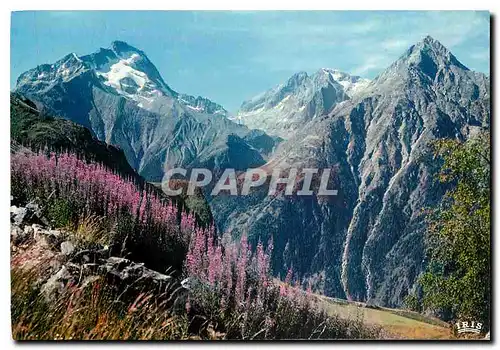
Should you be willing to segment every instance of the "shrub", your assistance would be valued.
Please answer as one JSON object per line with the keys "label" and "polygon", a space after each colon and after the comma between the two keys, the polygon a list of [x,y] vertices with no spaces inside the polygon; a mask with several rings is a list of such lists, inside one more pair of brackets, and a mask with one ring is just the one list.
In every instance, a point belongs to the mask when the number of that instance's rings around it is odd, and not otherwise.
{"label": "shrub", "polygon": [[58,198],[51,202],[47,209],[47,214],[49,219],[53,222],[55,226],[60,227],[64,227],[72,225],[77,219],[75,213],[75,209],[70,200]]}
{"label": "shrub", "polygon": [[404,304],[406,308],[412,311],[421,312],[421,304],[418,298],[415,294],[408,294],[404,299]]}

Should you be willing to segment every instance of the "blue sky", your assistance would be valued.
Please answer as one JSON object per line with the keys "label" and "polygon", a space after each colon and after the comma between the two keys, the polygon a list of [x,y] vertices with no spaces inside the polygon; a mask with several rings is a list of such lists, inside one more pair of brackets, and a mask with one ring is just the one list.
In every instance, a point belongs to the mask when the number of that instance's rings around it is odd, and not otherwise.
{"label": "blue sky", "polygon": [[93,52],[102,47],[109,47],[112,40],[123,40],[145,52],[171,87],[180,92],[207,97],[223,105],[230,111],[236,111],[243,101],[283,81],[298,71],[313,72],[323,67],[335,68],[372,79],[403,53],[407,48],[427,35],[432,36],[446,46],[469,68],[489,74],[489,12],[382,12],[330,11],[232,12],[118,11],[114,12],[98,11],[45,11],[40,12],[16,12],[12,13],[11,48],[11,89],[20,73],[41,64],[53,62],[71,52],[81,55]]}

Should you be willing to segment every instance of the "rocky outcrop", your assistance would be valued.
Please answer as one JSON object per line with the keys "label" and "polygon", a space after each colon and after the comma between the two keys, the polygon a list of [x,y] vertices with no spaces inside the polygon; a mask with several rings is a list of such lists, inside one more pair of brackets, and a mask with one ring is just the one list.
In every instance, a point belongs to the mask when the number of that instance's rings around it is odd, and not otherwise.
{"label": "rocky outcrop", "polygon": [[38,205],[33,203],[29,203],[24,207],[11,206],[10,211],[11,220],[16,227],[20,227],[27,224],[43,224],[48,225],[48,221],[43,217],[42,212]]}
{"label": "rocky outcrop", "polygon": [[43,217],[38,206],[31,204],[24,207],[11,206],[11,248],[12,262],[11,267],[35,271],[37,278],[36,282],[40,287],[40,291],[48,301],[57,300],[57,296],[67,291],[68,286],[74,286],[83,287],[99,279],[103,278],[114,288],[121,293],[133,296],[141,292],[161,294],[167,287],[178,285],[182,288],[172,276],[155,271],[144,266],[144,263],[136,262],[120,256],[112,256],[109,247],[95,245],[91,248],[84,248],[73,236],[71,232],[51,229],[46,224],[39,224],[34,222],[48,222]]}

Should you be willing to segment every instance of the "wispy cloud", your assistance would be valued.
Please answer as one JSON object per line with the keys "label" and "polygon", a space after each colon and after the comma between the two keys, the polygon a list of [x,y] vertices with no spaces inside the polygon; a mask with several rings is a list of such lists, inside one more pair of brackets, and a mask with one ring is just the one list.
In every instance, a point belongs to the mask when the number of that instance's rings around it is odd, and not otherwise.
{"label": "wispy cloud", "polygon": [[470,57],[473,59],[480,61],[489,61],[490,57],[490,50],[488,49],[483,49],[485,50],[474,51],[470,53]]}
{"label": "wispy cloud", "polygon": [[389,40],[384,40],[381,44],[381,48],[385,50],[391,51],[398,50],[396,51],[401,51],[407,48],[412,44],[409,40],[399,39],[387,39]]}
{"label": "wispy cloud", "polygon": [[367,20],[352,25],[348,28],[342,28],[353,34],[364,35],[371,33],[380,29],[383,25],[382,21],[378,20]]}
{"label": "wispy cloud", "polygon": [[369,57],[363,62],[358,66],[357,66],[352,69],[352,73],[356,75],[364,76],[371,75],[368,73],[377,73],[384,69],[388,64],[388,57],[381,55],[374,55]]}
{"label": "wispy cloud", "polygon": [[395,13],[390,12],[372,13],[355,13],[351,16],[346,15],[336,21],[306,16],[299,21],[284,23],[280,21],[265,23],[255,32],[260,44],[258,61],[276,70],[292,70],[301,67],[305,71],[315,64],[319,64],[315,68],[326,66],[347,70],[353,73],[373,77],[395,60],[409,47],[427,35],[431,35],[452,50],[456,49],[460,60],[487,58],[485,54],[474,54],[462,49],[464,45],[469,45],[480,38],[483,43],[489,29],[489,18],[486,12],[417,12]]}

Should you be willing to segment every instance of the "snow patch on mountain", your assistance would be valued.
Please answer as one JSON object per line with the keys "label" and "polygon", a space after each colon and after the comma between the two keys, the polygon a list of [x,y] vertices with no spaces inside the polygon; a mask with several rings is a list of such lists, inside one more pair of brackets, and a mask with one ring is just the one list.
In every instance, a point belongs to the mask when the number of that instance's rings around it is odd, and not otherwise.
{"label": "snow patch on mountain", "polygon": [[341,85],[348,96],[352,98],[355,94],[363,90],[370,82],[370,80],[362,78],[358,76],[353,76],[335,69],[323,68],[323,72],[331,75],[331,77]]}
{"label": "snow patch on mountain", "polygon": [[140,55],[134,54],[128,59],[119,61],[111,66],[109,71],[105,72],[96,71],[97,74],[105,79],[104,84],[114,88],[118,93],[126,95],[131,95],[128,91],[132,88],[139,92],[143,90],[149,80],[148,76],[144,73],[136,70],[129,65],[139,58]]}

